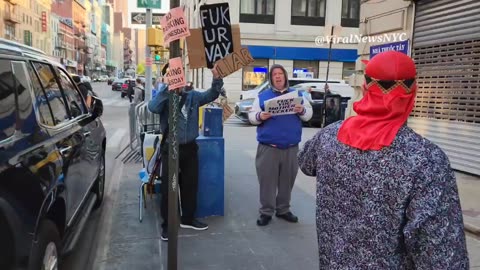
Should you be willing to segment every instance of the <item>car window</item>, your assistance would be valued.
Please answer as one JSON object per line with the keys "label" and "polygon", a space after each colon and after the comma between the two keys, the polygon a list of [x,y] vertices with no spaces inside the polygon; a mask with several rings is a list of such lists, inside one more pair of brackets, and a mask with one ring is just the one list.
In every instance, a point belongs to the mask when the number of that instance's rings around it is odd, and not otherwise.
{"label": "car window", "polygon": [[59,86],[56,81],[55,76],[52,69],[50,65],[36,62],[34,62],[33,65],[40,81],[40,83],[45,92],[47,99],[51,109],[54,120],[53,122],[55,126],[56,125],[69,121],[69,116],[67,112],[67,108],[65,103]]}
{"label": "car window", "polygon": [[0,141],[4,140],[10,137],[15,133],[16,113],[15,90],[14,86],[15,84],[10,61],[6,60],[0,59]]}
{"label": "car window", "polygon": [[29,74],[32,87],[35,98],[35,106],[36,112],[39,117],[42,124],[49,126],[55,126],[48,101],[44,91],[43,90],[38,78],[33,69],[31,65],[27,65],[27,69]]}
{"label": "car window", "polygon": [[86,113],[82,97],[77,90],[73,84],[71,80],[63,70],[57,68],[57,73],[59,76],[61,85],[68,103],[69,108],[73,118],[75,118]]}
{"label": "car window", "polygon": [[[32,88],[26,67],[26,63],[22,61],[12,61],[12,68],[14,75],[15,81],[15,85],[17,96],[18,111],[17,120],[17,130],[19,130],[24,134],[30,134],[34,133],[37,126],[37,120],[35,116],[37,114],[41,120],[42,116],[41,114],[35,112],[32,100],[31,89]],[[47,116],[51,116],[49,110]]]}

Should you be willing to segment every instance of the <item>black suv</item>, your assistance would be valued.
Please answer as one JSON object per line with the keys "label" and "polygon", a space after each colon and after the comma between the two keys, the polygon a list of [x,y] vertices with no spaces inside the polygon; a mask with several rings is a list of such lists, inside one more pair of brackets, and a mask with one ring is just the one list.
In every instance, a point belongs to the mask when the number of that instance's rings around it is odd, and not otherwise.
{"label": "black suv", "polygon": [[103,112],[102,100],[96,98],[92,92],[86,97],[82,96],[71,78],[61,65],[40,51],[20,44],[0,39],[0,269],[56,269],[61,255],[71,250],[77,241],[91,211],[100,206],[104,194],[106,133],[100,118]]}

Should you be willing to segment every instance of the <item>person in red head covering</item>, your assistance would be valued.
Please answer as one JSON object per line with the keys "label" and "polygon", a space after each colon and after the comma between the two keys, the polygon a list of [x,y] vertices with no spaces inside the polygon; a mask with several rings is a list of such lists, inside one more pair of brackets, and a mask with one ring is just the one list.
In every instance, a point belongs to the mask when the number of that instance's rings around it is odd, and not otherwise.
{"label": "person in red head covering", "polygon": [[416,133],[405,124],[413,108],[417,86],[415,65],[411,58],[400,52],[391,51],[378,54],[366,63],[363,99],[354,104],[356,116],[334,123],[319,131],[313,138],[306,142],[299,154],[299,166],[304,174],[317,177],[316,214],[320,269],[470,269],[464,232],[462,212],[454,173],[446,155],[438,146]]}

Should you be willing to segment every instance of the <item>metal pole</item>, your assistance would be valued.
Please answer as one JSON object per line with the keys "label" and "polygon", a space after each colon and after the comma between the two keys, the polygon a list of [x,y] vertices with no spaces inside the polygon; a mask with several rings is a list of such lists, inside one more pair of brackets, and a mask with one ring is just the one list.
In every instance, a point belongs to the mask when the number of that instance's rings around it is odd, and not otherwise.
{"label": "metal pole", "polygon": [[[326,80],[324,88],[323,108],[323,121],[322,126],[325,127],[326,125],[326,102],[327,94],[329,94],[330,93],[328,85],[329,73],[329,69],[331,58],[332,44],[334,43],[331,41],[330,40],[328,58],[327,67]],[[334,33],[334,25],[332,25],[330,37],[332,38]]]}
{"label": "metal pole", "polygon": [[[177,257],[178,245],[178,229],[179,225],[178,210],[178,190],[179,154],[179,150],[177,138],[177,121],[179,110],[179,102],[180,98],[176,91],[169,91],[169,137],[170,141],[169,145],[168,168],[169,175],[168,188],[168,263],[168,270],[176,270],[178,261]],[[170,43],[169,54],[170,59],[171,58],[181,57],[180,48],[180,41],[177,40]],[[170,10],[179,6],[179,0],[170,0]]]}
{"label": "metal pole", "polygon": [[[151,100],[152,94],[152,87],[151,83],[152,79],[152,66],[150,65],[146,65],[145,74],[146,83],[145,84],[145,102],[147,102]],[[152,10],[147,8],[146,11],[146,29],[148,29],[152,27]],[[146,59],[152,58],[151,54],[151,50],[149,46],[146,46],[146,52],[145,50],[146,55]],[[148,30],[147,33],[146,38],[146,42],[148,45]]]}

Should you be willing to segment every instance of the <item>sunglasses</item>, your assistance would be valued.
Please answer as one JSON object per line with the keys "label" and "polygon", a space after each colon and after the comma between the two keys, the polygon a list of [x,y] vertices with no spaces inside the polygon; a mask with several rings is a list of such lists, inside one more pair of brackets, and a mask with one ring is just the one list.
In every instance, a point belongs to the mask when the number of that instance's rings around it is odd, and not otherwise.
{"label": "sunglasses", "polygon": [[366,75],[365,74],[365,79],[367,88],[371,87],[373,85],[377,85],[385,95],[389,93],[399,86],[403,88],[407,94],[409,94],[413,92],[416,79],[415,78],[411,79],[399,80],[381,80],[375,79]]}

